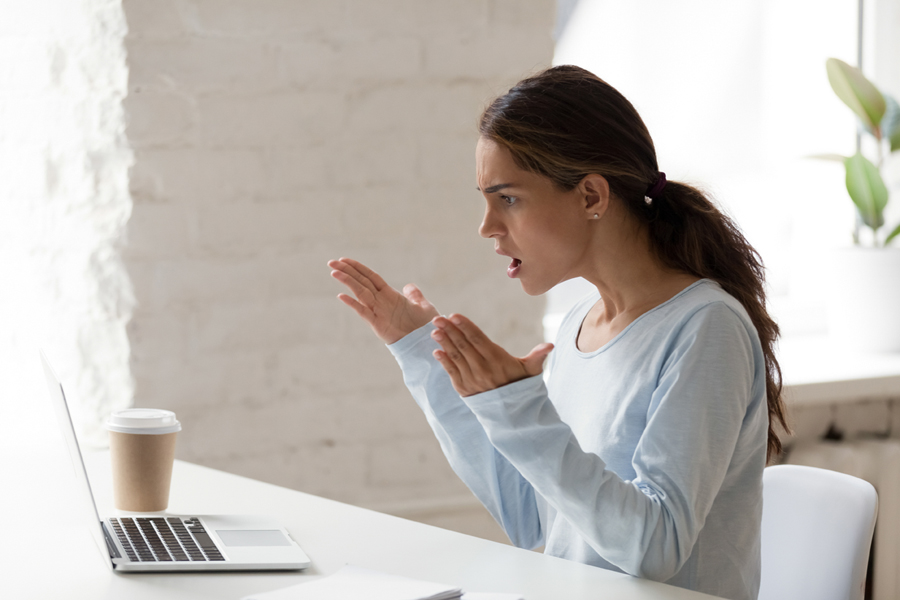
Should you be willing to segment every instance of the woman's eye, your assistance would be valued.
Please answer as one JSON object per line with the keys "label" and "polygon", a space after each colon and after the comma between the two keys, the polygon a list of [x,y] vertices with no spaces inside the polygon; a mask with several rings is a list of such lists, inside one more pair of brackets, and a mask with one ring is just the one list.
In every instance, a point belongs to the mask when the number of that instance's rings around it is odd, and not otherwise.
{"label": "woman's eye", "polygon": [[509,206],[513,205],[517,200],[517,198],[512,196],[500,195],[501,199]]}

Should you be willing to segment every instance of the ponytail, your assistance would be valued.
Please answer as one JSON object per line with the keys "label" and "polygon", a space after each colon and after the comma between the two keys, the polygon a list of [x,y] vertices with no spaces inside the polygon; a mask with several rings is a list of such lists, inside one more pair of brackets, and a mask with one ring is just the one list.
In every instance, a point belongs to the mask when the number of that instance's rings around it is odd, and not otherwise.
{"label": "ponytail", "polygon": [[[669,180],[659,198],[639,209],[648,225],[651,243],[658,258],[668,267],[717,282],[726,292],[738,300],[747,312],[758,334],[764,355],[766,370],[766,392],[769,418],[767,448],[767,462],[781,454],[783,447],[776,430],[776,423],[789,432],[782,394],[783,387],[780,366],[775,355],[775,344],[779,334],[779,327],[766,311],[765,270],[759,254],[748,242],[734,222],[694,187]],[[632,214],[637,204],[632,202],[627,204]]]}
{"label": "ponytail", "polygon": [[[571,190],[588,174],[597,173],[608,180],[611,193],[621,200],[639,223],[646,225],[654,252],[665,266],[703,278],[711,279],[742,304],[757,331],[765,359],[768,418],[767,462],[778,456],[783,449],[774,424],[789,432],[782,395],[781,370],[774,351],[780,329],[766,310],[765,271],[760,255],[747,241],[733,221],[695,188],[678,182],[667,181],[660,192],[655,188],[660,176],[653,142],[643,121],[628,100],[601,79],[579,67],[566,65],[551,68],[523,81],[492,102],[483,113],[479,125],[480,134],[508,150],[519,168],[548,177],[561,190]],[[648,203],[644,197],[652,187],[654,197]]]}

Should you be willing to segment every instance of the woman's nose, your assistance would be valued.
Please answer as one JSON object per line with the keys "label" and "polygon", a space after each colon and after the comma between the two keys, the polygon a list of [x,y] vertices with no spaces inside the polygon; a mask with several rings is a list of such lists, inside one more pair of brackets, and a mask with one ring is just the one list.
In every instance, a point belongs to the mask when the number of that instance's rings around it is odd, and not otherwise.
{"label": "woman's nose", "polygon": [[501,230],[500,224],[494,212],[490,207],[486,207],[483,219],[479,227],[478,231],[481,237],[490,238],[500,234]]}

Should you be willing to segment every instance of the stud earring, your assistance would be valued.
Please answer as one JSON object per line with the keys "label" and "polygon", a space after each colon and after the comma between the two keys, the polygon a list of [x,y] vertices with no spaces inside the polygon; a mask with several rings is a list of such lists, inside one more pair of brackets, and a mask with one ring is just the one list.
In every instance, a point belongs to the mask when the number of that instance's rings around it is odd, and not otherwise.
{"label": "stud earring", "polygon": [[595,219],[599,218],[599,214],[597,213],[596,212],[593,216],[594,220]]}

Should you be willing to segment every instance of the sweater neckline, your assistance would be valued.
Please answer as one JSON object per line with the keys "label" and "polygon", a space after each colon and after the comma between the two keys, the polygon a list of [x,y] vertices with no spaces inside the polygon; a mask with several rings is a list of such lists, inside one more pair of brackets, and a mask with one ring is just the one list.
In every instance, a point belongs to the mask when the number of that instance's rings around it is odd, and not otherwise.
{"label": "sweater neckline", "polygon": [[599,348],[589,352],[583,352],[578,348],[577,341],[587,315],[601,298],[597,293],[594,302],[589,302],[587,309],[581,316],[578,327],[575,334],[570,342],[575,351],[576,355],[585,358],[591,358],[604,352],[614,345],[632,329],[637,324],[649,315],[668,305],[698,286],[707,283],[714,283],[712,279],[702,278],[686,287],[670,298],[647,311],[639,316],[630,323],[619,333]]}

